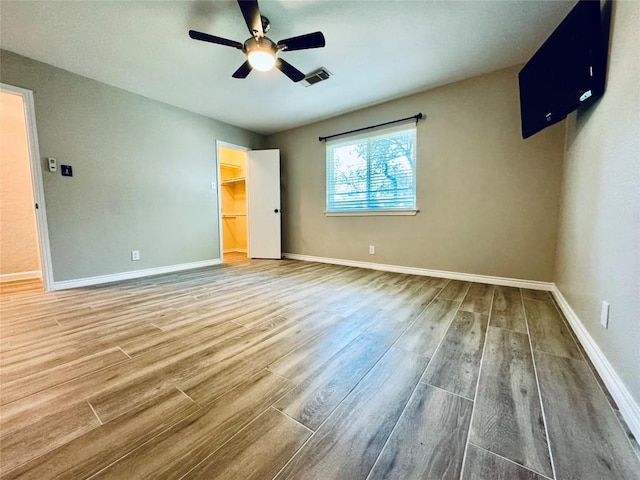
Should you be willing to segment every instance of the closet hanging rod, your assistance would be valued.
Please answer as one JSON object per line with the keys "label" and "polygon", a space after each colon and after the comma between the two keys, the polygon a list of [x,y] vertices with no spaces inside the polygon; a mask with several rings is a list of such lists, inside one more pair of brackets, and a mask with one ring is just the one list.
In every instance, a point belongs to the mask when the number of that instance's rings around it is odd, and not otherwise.
{"label": "closet hanging rod", "polygon": [[421,119],[426,118],[422,113],[418,113],[418,114],[404,118],[391,121],[375,125],[365,127],[348,131],[335,134],[323,137],[322,136],[318,137],[319,141],[325,141],[332,138],[349,134],[368,130],[397,123],[403,122],[408,120],[415,119],[416,124]]}

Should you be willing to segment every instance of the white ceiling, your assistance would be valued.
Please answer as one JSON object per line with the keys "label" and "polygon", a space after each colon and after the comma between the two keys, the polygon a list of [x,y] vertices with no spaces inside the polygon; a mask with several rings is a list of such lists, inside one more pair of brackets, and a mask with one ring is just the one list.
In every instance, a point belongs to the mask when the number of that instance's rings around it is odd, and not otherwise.
{"label": "white ceiling", "polygon": [[277,70],[265,73],[253,72],[243,81],[230,77],[245,59],[241,51],[232,48],[191,40],[186,33],[192,29],[243,42],[249,35],[236,1],[230,0],[200,1],[15,1],[1,0],[0,5],[0,47],[14,52],[157,100],[264,134],[269,134],[468,77],[526,62],[574,5],[576,1],[512,0],[469,1],[261,0],[261,13],[270,19],[272,27],[267,35],[274,41],[319,30],[325,34],[326,48],[281,53],[282,57],[307,74],[323,65],[334,75],[327,81],[307,88],[292,82]]}

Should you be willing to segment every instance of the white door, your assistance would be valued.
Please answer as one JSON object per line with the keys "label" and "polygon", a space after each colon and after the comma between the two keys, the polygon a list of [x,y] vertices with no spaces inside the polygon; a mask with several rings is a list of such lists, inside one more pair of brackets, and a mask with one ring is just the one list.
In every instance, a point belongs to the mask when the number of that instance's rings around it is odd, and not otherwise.
{"label": "white door", "polygon": [[276,149],[271,150],[255,150],[247,152],[247,168],[246,179],[248,231],[248,258],[257,258],[280,259],[281,255],[280,175],[280,152]]}

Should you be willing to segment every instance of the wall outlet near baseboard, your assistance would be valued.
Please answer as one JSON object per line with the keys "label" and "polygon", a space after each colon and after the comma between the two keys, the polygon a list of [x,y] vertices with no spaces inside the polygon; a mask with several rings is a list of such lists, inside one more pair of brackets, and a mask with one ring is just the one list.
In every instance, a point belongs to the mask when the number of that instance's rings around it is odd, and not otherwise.
{"label": "wall outlet near baseboard", "polygon": [[134,261],[139,261],[140,259],[140,251],[138,250],[132,250],[131,253],[131,260]]}
{"label": "wall outlet near baseboard", "polygon": [[375,246],[373,245],[369,245],[369,254],[373,255],[374,253],[375,255]]}
{"label": "wall outlet near baseboard", "polygon": [[600,322],[603,328],[608,329],[609,317],[610,305],[608,302],[604,301],[602,303]]}

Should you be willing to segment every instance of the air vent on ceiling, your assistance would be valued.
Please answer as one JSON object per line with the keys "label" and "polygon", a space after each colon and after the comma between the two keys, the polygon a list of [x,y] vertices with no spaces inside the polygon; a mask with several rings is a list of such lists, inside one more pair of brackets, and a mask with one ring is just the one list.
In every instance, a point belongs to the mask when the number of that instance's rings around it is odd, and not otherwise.
{"label": "air vent on ceiling", "polygon": [[309,74],[300,82],[303,86],[307,87],[318,83],[327,80],[332,74],[327,70],[323,67]]}

